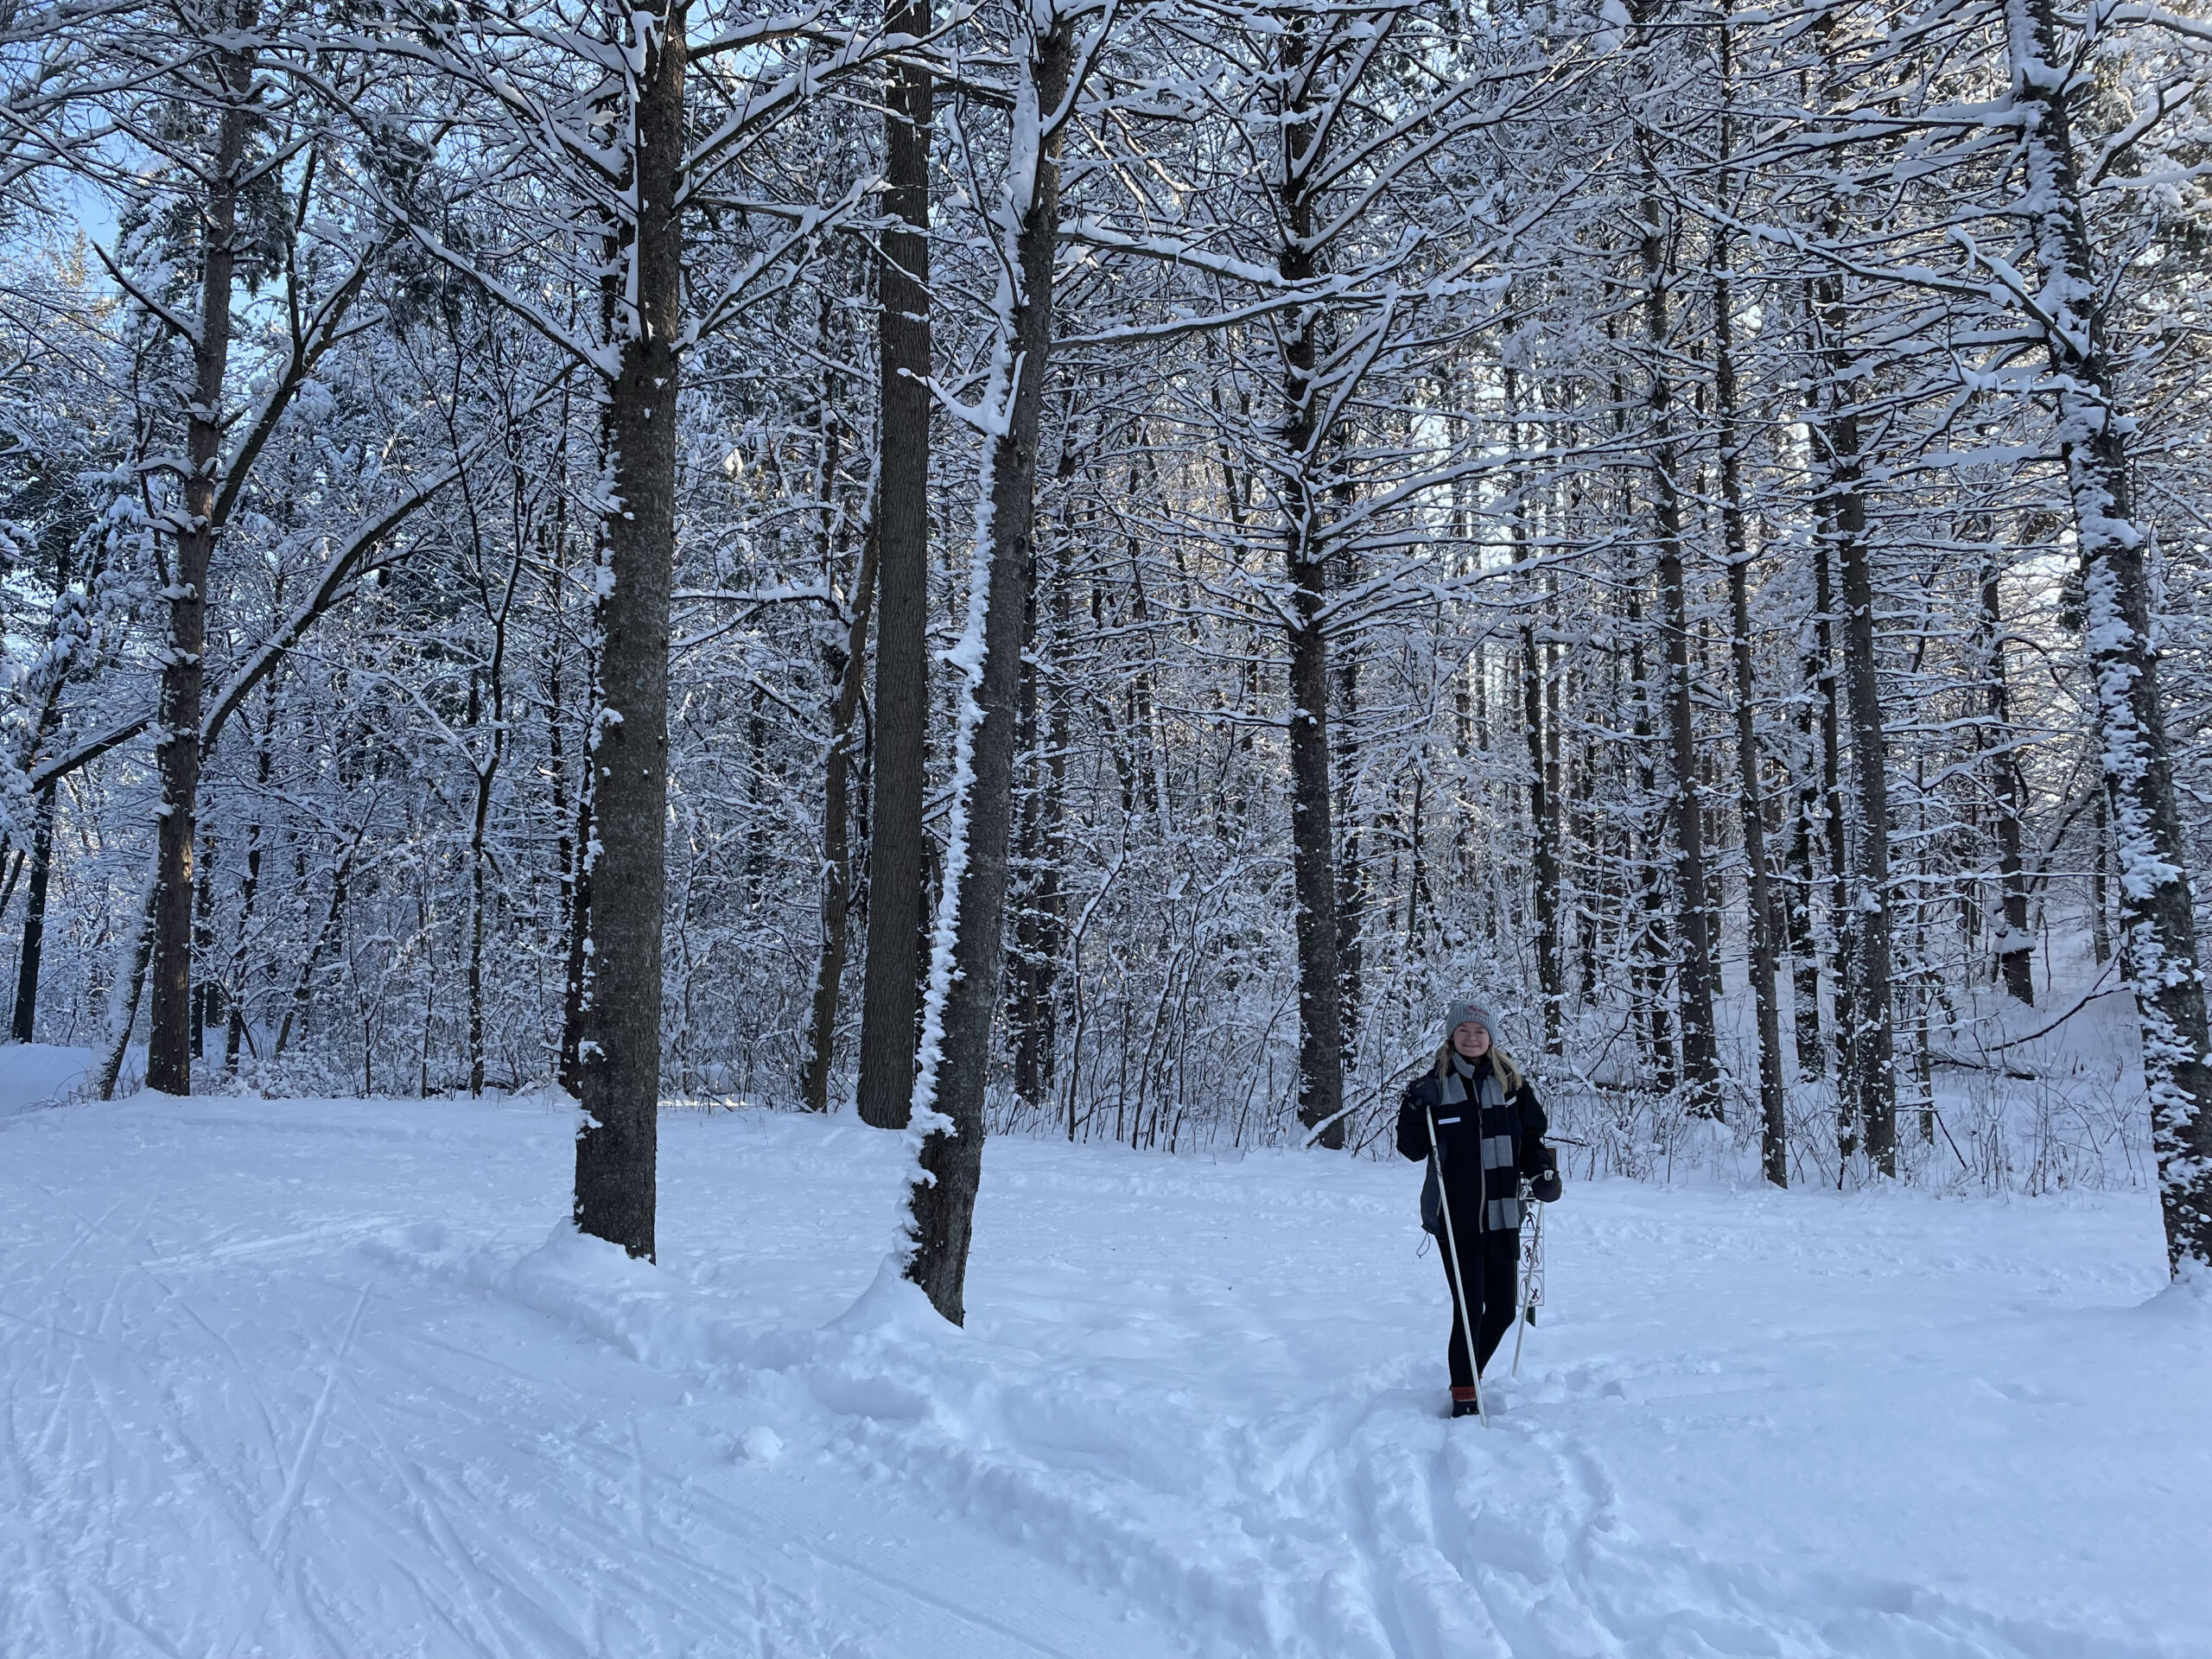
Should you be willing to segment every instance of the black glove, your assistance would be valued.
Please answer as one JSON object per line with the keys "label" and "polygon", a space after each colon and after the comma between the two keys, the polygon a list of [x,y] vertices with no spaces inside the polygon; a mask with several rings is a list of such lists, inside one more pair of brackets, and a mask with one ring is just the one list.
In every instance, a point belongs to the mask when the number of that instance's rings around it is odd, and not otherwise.
{"label": "black glove", "polygon": [[1557,1201],[1562,1195],[1562,1183],[1556,1166],[1556,1153],[1547,1147],[1541,1150],[1546,1166],[1531,1182],[1531,1195],[1538,1201],[1548,1204]]}

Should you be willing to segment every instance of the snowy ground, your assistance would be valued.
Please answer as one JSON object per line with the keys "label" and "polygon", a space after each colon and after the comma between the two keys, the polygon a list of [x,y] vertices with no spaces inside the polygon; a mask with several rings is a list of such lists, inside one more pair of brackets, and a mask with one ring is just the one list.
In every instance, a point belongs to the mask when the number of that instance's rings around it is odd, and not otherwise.
{"label": "snowy ground", "polygon": [[2155,1209],[2141,1196],[2005,1201],[1585,1184],[1551,1212],[1551,1303],[1493,1427],[1439,1419],[1444,1284],[1414,1224],[1415,1170],[1283,1153],[1222,1163],[1011,1140],[991,1147],[965,1333],[934,1325],[874,1274],[892,1208],[896,1141],[853,1124],[746,1112],[664,1119],[660,1270],[552,1232],[565,1206],[570,1118],[547,1104],[141,1101],[19,1112],[0,1125],[0,1655],[236,1656],[1362,1656],[2123,1659],[2212,1652],[2212,1306],[2165,1294]]}
{"label": "snowy ground", "polygon": [[90,1049],[50,1046],[11,1044],[0,1048],[0,1119],[22,1111],[60,1104],[79,1090],[92,1070],[96,1059]]}

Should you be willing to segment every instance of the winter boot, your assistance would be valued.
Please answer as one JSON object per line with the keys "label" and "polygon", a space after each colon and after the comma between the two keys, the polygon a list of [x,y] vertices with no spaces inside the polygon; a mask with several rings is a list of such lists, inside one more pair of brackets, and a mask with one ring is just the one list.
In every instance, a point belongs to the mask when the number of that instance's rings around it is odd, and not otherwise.
{"label": "winter boot", "polygon": [[1452,1400],[1451,1416],[1456,1418],[1479,1414],[1480,1407],[1476,1389],[1454,1386],[1451,1390]]}

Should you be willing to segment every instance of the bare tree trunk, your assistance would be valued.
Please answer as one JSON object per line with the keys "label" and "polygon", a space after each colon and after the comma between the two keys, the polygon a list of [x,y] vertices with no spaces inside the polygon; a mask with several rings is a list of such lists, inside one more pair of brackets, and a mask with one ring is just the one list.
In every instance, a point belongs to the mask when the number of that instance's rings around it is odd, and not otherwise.
{"label": "bare tree trunk", "polygon": [[1820,999],[1821,963],[1814,909],[1817,881],[1814,856],[1822,798],[1814,710],[1823,682],[1822,665],[1808,653],[1801,657],[1802,692],[1797,724],[1800,775],[1790,818],[1788,858],[1791,873],[1787,889],[1789,944],[1792,962],[1794,1042],[1800,1079],[1813,1080],[1826,1077],[1828,1070]]}
{"label": "bare tree trunk", "polygon": [[[1058,1027],[1057,984],[1066,928],[1060,874],[1066,855],[1065,810],[1070,699],[1057,671],[1052,675],[1047,714],[1043,716],[1043,751],[1039,777],[1025,805],[1025,835],[1035,868],[1024,917],[1022,1015],[1015,1055],[1015,1090],[1018,1099],[1042,1106],[1053,1089]],[[1054,549],[1051,596],[1051,652],[1055,664],[1069,637],[1071,537],[1063,523]],[[1045,655],[1033,645],[1031,671],[1025,683],[1024,720],[1030,747],[1035,749],[1040,721],[1036,702],[1045,695]],[[1064,485],[1076,471],[1072,424],[1065,434],[1059,470]],[[1033,588],[1029,609],[1033,620],[1036,610]]]}
{"label": "bare tree trunk", "polygon": [[[226,979],[231,989],[225,1041],[225,1071],[235,1074],[241,1047],[248,1042],[246,981],[249,963],[251,925],[256,913],[264,856],[264,826],[257,813],[247,825],[237,928]],[[264,682],[264,717],[261,730],[254,734],[256,781],[264,791],[273,772],[276,678],[273,676]]]}
{"label": "bare tree trunk", "polygon": [[[1756,684],[1746,588],[1749,554],[1740,543],[1744,529],[1739,505],[1724,507],[1725,535],[1731,543],[1729,575],[1732,624],[1742,831],[1748,869],[1750,963],[1758,1027],[1763,1173],[1776,1186],[1787,1186],[1786,1081],[1781,1043],[1777,986],[1778,923],[1764,841],[1764,805],[1754,712]],[[1736,459],[1732,450],[1723,465],[1732,469]]]}
{"label": "bare tree trunk", "polygon": [[668,778],[667,694],[683,256],[677,194],[684,137],[685,10],[680,1],[633,15],[642,59],[632,113],[636,218],[626,254],[628,289],[615,308],[620,334],[620,370],[606,396],[613,493],[620,505],[607,514],[592,764],[594,827],[588,971],[581,1058],[583,1119],[576,1143],[574,1219],[580,1230],[621,1245],[633,1256],[654,1255]]}
{"label": "bare tree trunk", "polygon": [[97,1094],[101,1101],[112,1100],[125,1061],[137,1010],[143,991],[154,947],[158,887],[149,884],[132,941],[124,987],[98,1077]]}
{"label": "bare tree trunk", "polygon": [[213,882],[217,847],[215,836],[209,832],[200,837],[200,853],[195,874],[194,917],[193,936],[194,961],[200,965],[192,986],[191,1056],[196,1061],[203,1058],[206,1027],[222,1020],[223,982],[206,970],[213,950]]}
{"label": "bare tree trunk", "polygon": [[2193,894],[2177,807],[2151,613],[2151,529],[2137,518],[2127,441],[2133,424],[2117,407],[2096,266],[2071,134],[2070,79],[2063,68],[2050,0],[2011,0],[2005,12],[2016,103],[2024,106],[2021,142],[2044,302],[2058,313],[2043,329],[2058,388],[2057,431],[2067,474],[2083,573],[2085,639],[2094,681],[2106,784],[2120,878],[2123,954],[2133,985],[2171,1268],[2212,1271],[2212,1046],[2194,927]]}
{"label": "bare tree trunk", "polygon": [[[1282,346],[1284,416],[1280,436],[1285,470],[1279,486],[1292,607],[1287,640],[1294,884],[1300,1028],[1297,1105],[1299,1122],[1328,1148],[1344,1146],[1341,984],[1333,817],[1330,774],[1328,645],[1321,623],[1328,591],[1327,549],[1322,529],[1325,493],[1314,476],[1322,439],[1314,404],[1319,321],[1317,307],[1296,312]],[[1309,284],[1318,273],[1311,242],[1316,208],[1307,187],[1309,152],[1318,140],[1312,112],[1294,99],[1282,124],[1285,165],[1277,190],[1286,234],[1277,256],[1279,273],[1287,285]],[[1277,53],[1286,83],[1296,82],[1309,48],[1307,19],[1297,15],[1281,35]]]}
{"label": "bare tree trunk", "polygon": [[[1572,871],[1576,839],[1571,822],[1560,741],[1566,654],[1559,641],[1548,639],[1542,646],[1545,713],[1543,752],[1546,801],[1555,869],[1554,976],[1558,988],[1554,999],[1560,1007],[1560,1035],[1548,1037],[1547,1053],[1564,1052],[1563,1018],[1567,992],[1568,929],[1575,909]],[[1560,614],[1556,573],[1548,575],[1548,608],[1554,619]]]}
{"label": "bare tree trunk", "polygon": [[[925,1045],[914,1103],[937,1117],[920,1152],[921,1178],[911,1190],[915,1247],[906,1273],[948,1321],[964,1323],[964,1279],[982,1168],[985,1095],[994,1017],[1001,1001],[1022,629],[1033,559],[1033,514],[1043,394],[1052,340],[1054,258],[1058,231],[1058,128],[1042,129],[1027,199],[1012,204],[1020,214],[1014,262],[1020,283],[1009,321],[1007,419],[988,449],[989,524],[975,555],[985,566],[975,575],[983,586],[982,652],[963,735],[972,745],[963,823],[957,823],[950,850],[925,1016]],[[1059,111],[1067,93],[1073,41],[1071,24],[1056,17],[1033,42],[1029,69],[1038,112]]]}
{"label": "bare tree trunk", "polygon": [[36,1006],[51,870],[55,810],[55,786],[51,785],[40,793],[35,818],[19,969],[13,1013],[12,1035],[15,1041],[26,1044],[35,1040]]}
{"label": "bare tree trunk", "polygon": [[2111,959],[2113,950],[2110,925],[2110,899],[2108,870],[2110,857],[2110,819],[2108,797],[2101,786],[2094,799],[2094,825],[2095,844],[2090,883],[2091,929],[2093,956],[2095,964],[2101,968]]}
{"label": "bare tree trunk", "polygon": [[1996,953],[2005,988],[2017,1001],[2033,1007],[2032,938],[2028,931],[2028,895],[2022,844],[2024,787],[2011,724],[1999,590],[1999,568],[1993,557],[1981,573],[1980,603],[1985,641],[1987,712],[1999,746],[1993,759],[1993,792],[1997,798],[2002,934]]}
{"label": "bare tree trunk", "polygon": [[[1127,706],[1134,801],[1141,803],[1144,810],[1157,816],[1169,809],[1164,788],[1154,671],[1155,646],[1151,632],[1149,607],[1144,586],[1140,539],[1134,535],[1128,537],[1130,614],[1141,654],[1131,668],[1127,684]],[[1138,488],[1137,467],[1132,461],[1128,480],[1129,498],[1135,499]]]}
{"label": "bare tree trunk", "polygon": [[232,329],[231,315],[241,173],[252,118],[247,104],[254,70],[250,50],[239,48],[218,52],[216,61],[225,91],[206,207],[196,337],[191,341],[195,385],[186,432],[185,522],[175,537],[174,569],[168,573],[168,625],[159,692],[157,764],[163,801],[158,823],[147,1087],[177,1096],[191,1092],[192,944],[207,583],[217,531],[214,515],[226,424],[222,405]]}
{"label": "bare tree trunk", "polygon": [[566,929],[564,939],[563,1020],[556,1064],[556,1081],[563,1091],[581,1100],[583,1088],[582,1063],[593,881],[588,855],[593,830],[592,792],[588,777],[579,786],[566,888]]}
{"label": "bare tree trunk", "polygon": [[1410,780],[1410,799],[1407,816],[1408,866],[1404,931],[1408,950],[1418,958],[1427,954],[1428,938],[1426,917],[1434,907],[1429,891],[1424,835],[1427,773],[1416,767]]}
{"label": "bare tree trunk", "polygon": [[[927,617],[931,340],[928,283],[929,146],[934,90],[926,72],[903,65],[892,72],[886,111],[887,215],[912,228],[884,232],[878,265],[880,388],[877,524],[879,582],[868,914],[857,1103],[862,1120],[879,1128],[903,1128],[908,1122],[913,1086],[925,862],[925,762],[928,715]],[[888,33],[920,35],[931,26],[928,0],[887,0],[885,23]]]}
{"label": "bare tree trunk", "polygon": [[851,878],[848,806],[855,747],[857,717],[866,675],[868,632],[878,567],[878,537],[873,524],[865,536],[859,568],[850,590],[851,617],[830,714],[830,728],[825,765],[819,957],[810,1009],[809,1043],[800,1084],[801,1103],[809,1111],[826,1111],[834,1053],[836,1018],[846,957]]}
{"label": "bare tree trunk", "polygon": [[[493,683],[493,740],[489,756],[477,762],[469,845],[470,887],[469,940],[467,974],[467,1038],[471,1096],[480,1097],[486,1083],[484,957],[487,899],[488,823],[497,776],[503,755],[505,723],[498,683],[502,670],[505,628],[504,613],[496,624],[494,649],[489,671]],[[472,710],[471,726],[477,725],[476,710]]]}
{"label": "bare tree trunk", "polygon": [[[1848,1154],[1854,1117],[1878,1172],[1895,1173],[1896,1090],[1891,972],[1892,897],[1889,889],[1887,752],[1880,702],[1867,527],[1865,465],[1855,397],[1861,384],[1847,336],[1850,315],[1844,278],[1831,271],[1809,284],[1808,320],[1816,379],[1808,420],[1823,560],[1832,548],[1840,581],[1844,613],[1842,675],[1849,722],[1858,831],[1844,874],[1845,809],[1839,777],[1830,779],[1830,833],[1836,876],[1839,955],[1849,983],[1849,1013],[1838,1002],[1838,1043],[1843,1061],[1839,1095],[1840,1139]],[[1833,75],[1840,12],[1827,10],[1815,19],[1813,29]],[[1822,208],[1821,233],[1833,245],[1847,233],[1843,199],[1832,193]],[[1846,94],[1832,85],[1821,92],[1826,105],[1840,109]]]}
{"label": "bare tree trunk", "polygon": [[[1747,867],[1749,955],[1758,1031],[1763,1174],[1776,1187],[1788,1185],[1786,1093],[1777,995],[1778,922],[1765,849],[1764,804],[1755,715],[1756,674],[1748,598],[1750,554],[1743,498],[1728,236],[1725,225],[1716,226],[1712,253],[1715,404],[1719,420],[1722,532],[1730,598],[1741,830]],[[1719,30],[1723,80],[1730,70],[1730,34],[1725,23]],[[1723,156],[1727,150],[1728,116],[1722,116]]]}
{"label": "bare tree trunk", "polygon": [[1847,1029],[1853,1058],[1850,1073],[1868,1154],[1885,1176],[1896,1172],[1896,1090],[1891,977],[1891,904],[1887,816],[1887,753],[1878,678],[1872,573],[1856,412],[1840,401],[1850,395],[1843,373],[1848,364],[1838,353],[1831,356],[1833,406],[1821,426],[1841,575],[1845,610],[1844,677],[1852,738],[1853,774],[1859,819],[1850,899],[1856,971],[1852,976],[1853,1021]]}
{"label": "bare tree trunk", "polygon": [[1721,1110],[1712,973],[1713,952],[1694,720],[1678,460],[1672,431],[1671,385],[1661,356],[1670,348],[1666,263],[1666,229],[1648,157],[1642,251],[1647,337],[1654,353],[1648,402],[1652,416],[1654,507],[1657,534],[1657,570],[1667,645],[1667,712],[1673,775],[1670,811],[1675,834],[1674,860],[1677,910],[1677,1001],[1688,1109],[1695,1116],[1718,1117]]}
{"label": "bare tree trunk", "polygon": [[[1356,804],[1359,766],[1359,664],[1357,649],[1348,643],[1330,664],[1336,686],[1329,731],[1335,779],[1332,813],[1332,833],[1338,839],[1336,883],[1341,1065],[1348,1071],[1355,1063],[1363,995],[1363,944],[1368,879],[1363,860],[1363,830]],[[1357,578],[1347,572],[1345,586]]]}
{"label": "bare tree trunk", "polygon": [[230,977],[232,988],[226,1031],[224,1061],[226,1072],[236,1071],[239,1052],[247,1033],[245,979],[247,963],[248,931],[255,913],[262,857],[260,837],[263,827],[257,822],[248,826],[245,872],[241,882],[238,931],[233,951]]}
{"label": "bare tree trunk", "polygon": [[[550,810],[554,823],[559,886],[556,919],[563,968],[561,1022],[554,1058],[555,1078],[561,1090],[581,1100],[582,1083],[580,1059],[584,983],[583,947],[588,925],[589,879],[586,852],[589,843],[590,793],[588,736],[574,773],[569,766],[561,641],[552,641],[547,661],[545,709]],[[563,614],[570,545],[567,509],[568,455],[565,435],[559,449],[559,486],[555,495],[555,521],[550,531],[549,602],[556,619]],[[584,683],[588,689],[596,679],[596,658],[588,642],[595,627],[596,603],[585,635]],[[561,409],[560,431],[567,434],[569,411],[565,399]],[[569,790],[576,791],[572,808]]]}
{"label": "bare tree trunk", "polygon": [[[1557,691],[1548,673],[1549,646],[1538,645],[1534,622],[1524,622],[1521,632],[1521,698],[1529,778],[1528,801],[1533,855],[1533,895],[1537,930],[1537,961],[1542,1039],[1546,1054],[1562,1052],[1565,969],[1561,909],[1560,817],[1555,722]],[[1529,557],[1526,474],[1516,473],[1509,533],[1514,562],[1522,563]],[[1521,443],[1519,372],[1509,365],[1503,372],[1510,446],[1517,449]]]}
{"label": "bare tree trunk", "polygon": [[[487,695],[491,718],[489,751],[481,757],[469,755],[475,773],[468,851],[470,874],[469,940],[467,974],[467,1046],[471,1097],[480,1097],[486,1084],[486,979],[484,961],[486,928],[489,820],[505,750],[505,655],[512,607],[524,564],[519,546],[496,605],[487,605],[493,648],[481,677],[472,672],[468,720],[472,730],[481,730],[484,702]],[[482,537],[472,535],[480,590],[488,600],[489,585],[484,575]],[[473,529],[476,508],[464,476],[461,484]]]}
{"label": "bare tree trunk", "polygon": [[[1327,735],[1327,652],[1319,620],[1326,594],[1324,561],[1294,551],[1290,556],[1295,626],[1289,638],[1294,885],[1298,912],[1295,930],[1299,962],[1300,1033],[1298,1114],[1300,1122],[1332,1147],[1341,1146],[1343,1085],[1339,957]],[[1292,529],[1294,544],[1302,541],[1306,526]]]}
{"label": "bare tree trunk", "polygon": [[1560,1052],[1563,976],[1560,908],[1560,863],[1557,840],[1558,818],[1546,753],[1546,704],[1542,653],[1532,623],[1522,626],[1521,642],[1522,691],[1529,772],[1529,810],[1534,850],[1534,899],[1537,927],[1537,963],[1545,1052]]}
{"label": "bare tree trunk", "polygon": [[1629,849],[1639,867],[1638,913],[1634,918],[1633,977],[1640,1034],[1654,1087],[1671,1091],[1678,1079],[1676,1052],[1664,1005],[1667,959],[1671,953],[1656,847],[1659,837],[1650,807],[1657,791],[1654,702],[1644,643],[1645,632],[1640,578],[1630,576],[1628,587],[1627,617],[1634,712],[1632,729],[1640,821]]}
{"label": "bare tree trunk", "polygon": [[1016,741],[1019,772],[1012,880],[1014,887],[1012,957],[1007,971],[1007,1016],[1014,1052],[1014,1094],[1023,1108],[1039,1105],[1043,1095],[1038,1030],[1046,1017],[1039,994],[1041,969],[1039,956],[1041,918],[1037,902],[1042,870],[1042,765],[1039,753],[1037,574],[1033,566],[1025,594],[1022,659],[1018,703]]}

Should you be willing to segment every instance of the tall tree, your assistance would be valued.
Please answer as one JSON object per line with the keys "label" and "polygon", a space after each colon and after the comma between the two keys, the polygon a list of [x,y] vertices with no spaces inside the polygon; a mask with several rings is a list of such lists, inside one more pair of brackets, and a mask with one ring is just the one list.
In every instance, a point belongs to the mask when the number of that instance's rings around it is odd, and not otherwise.
{"label": "tall tree", "polygon": [[2085,183],[2074,139],[2075,104],[2088,83],[2078,60],[2062,54],[2050,0],[2009,0],[2004,16],[2011,60],[2011,100],[2024,188],[2013,207],[2038,285],[1998,273],[2049,356],[2049,382],[2082,574],[2083,622],[2119,872],[2126,958],[2133,984],[2171,1268],[2212,1270],[2212,1041],[2196,938],[2193,893],[2176,793],[2158,652],[2152,631],[2151,529],[2134,500],[2129,440],[2133,423],[2120,405],[2104,283],[2084,210]]}
{"label": "tall tree", "polygon": [[[1830,269],[1813,283],[1817,414],[1811,426],[1820,522],[1840,580],[1842,681],[1849,730],[1854,801],[1850,814],[1851,878],[1847,898],[1839,895],[1838,914],[1847,917],[1849,1021],[1839,1015],[1839,1042],[1847,1052],[1840,1109],[1856,1120],[1868,1155],[1883,1175],[1896,1172],[1896,1094],[1891,957],[1892,909],[1889,851],[1888,757],[1878,659],[1867,474],[1859,401],[1867,383],[1865,364],[1853,348],[1852,290],[1847,275]],[[1831,8],[1815,21],[1827,76],[1824,119],[1848,135],[1853,118],[1841,78],[1845,12]],[[1821,235],[1833,245],[1847,236],[1847,201],[1840,188],[1829,190],[1822,203]],[[1832,855],[1840,855],[1845,837],[1839,815],[1832,814]]]}
{"label": "tall tree", "polygon": [[1053,336],[1054,269],[1060,220],[1059,149],[1080,85],[1076,66],[1094,64],[1115,20],[1111,0],[1094,3],[1010,6],[1007,22],[1015,72],[1004,182],[988,218],[998,264],[995,351],[978,423],[987,435],[966,625],[952,660],[964,678],[953,765],[956,801],[925,1000],[913,1122],[925,1135],[910,1198],[914,1243],[906,1270],[948,1321],[965,1323],[964,1281],[982,1168],[984,1092],[992,1056],[992,1023],[1001,1003],[1022,639],[1033,573],[1034,510],[1044,395]]}
{"label": "tall tree", "polygon": [[[933,83],[926,64],[910,53],[889,70],[884,118],[887,218],[876,264],[879,313],[880,465],[875,519],[879,565],[868,923],[857,1107],[865,1122],[899,1128],[908,1121],[914,1079],[917,1007],[923,946],[925,761],[929,706],[927,652],[932,343],[930,294],[929,181]],[[884,27],[893,36],[916,40],[929,33],[929,0],[888,0]]]}
{"label": "tall tree", "polygon": [[[866,186],[778,210],[778,229],[742,242],[717,269],[687,245],[686,210],[709,198],[761,134],[807,106],[824,83],[865,64],[879,46],[840,29],[828,4],[766,22],[740,18],[693,39],[691,0],[666,0],[623,14],[602,38],[572,33],[550,41],[535,26],[486,7],[385,42],[396,60],[422,65],[452,109],[423,119],[449,152],[443,185],[487,147],[519,157],[543,185],[543,224],[512,223],[505,246],[459,244],[440,198],[428,188],[391,199],[414,242],[516,312],[596,381],[605,451],[589,750],[589,836],[579,1067],[582,1116],[576,1147],[573,1213],[578,1228],[644,1257],[654,1255],[667,880],[669,647],[677,539],[680,404],[684,353],[788,281],[823,232],[853,213]],[[596,332],[574,327],[572,315],[500,278],[498,262],[535,230],[566,254],[570,295],[598,291]]]}
{"label": "tall tree", "polygon": [[[1713,912],[1707,896],[1708,874],[1695,721],[1681,469],[1673,379],[1666,359],[1675,348],[1671,298],[1673,226],[1659,183],[1658,134],[1639,118],[1636,135],[1643,183],[1637,239],[1648,365],[1646,402],[1655,553],[1666,651],[1665,707],[1672,774],[1668,813],[1674,840],[1677,1001],[1683,1072],[1691,1111],[1703,1116],[1720,1115],[1719,1072],[1714,1015]],[[1659,37],[1640,13],[1636,19],[1646,30],[1643,58],[1649,66]],[[1639,87],[1648,99],[1658,77],[1646,67]]]}
{"label": "tall tree", "polygon": [[[1743,486],[1744,430],[1737,374],[1733,283],[1727,217],[1721,217],[1711,229],[1710,270],[1714,410],[1718,421],[1722,556],[1727,571],[1741,831],[1746,864],[1748,955],[1757,1031],[1763,1174],[1773,1186],[1788,1186],[1786,1084],[1782,1052],[1777,987],[1780,925],[1765,846],[1765,807],[1756,714],[1758,683],[1748,589],[1751,559]],[[1733,54],[1731,27],[1725,22],[1715,29],[1721,95],[1719,140],[1724,211],[1732,206]]]}

